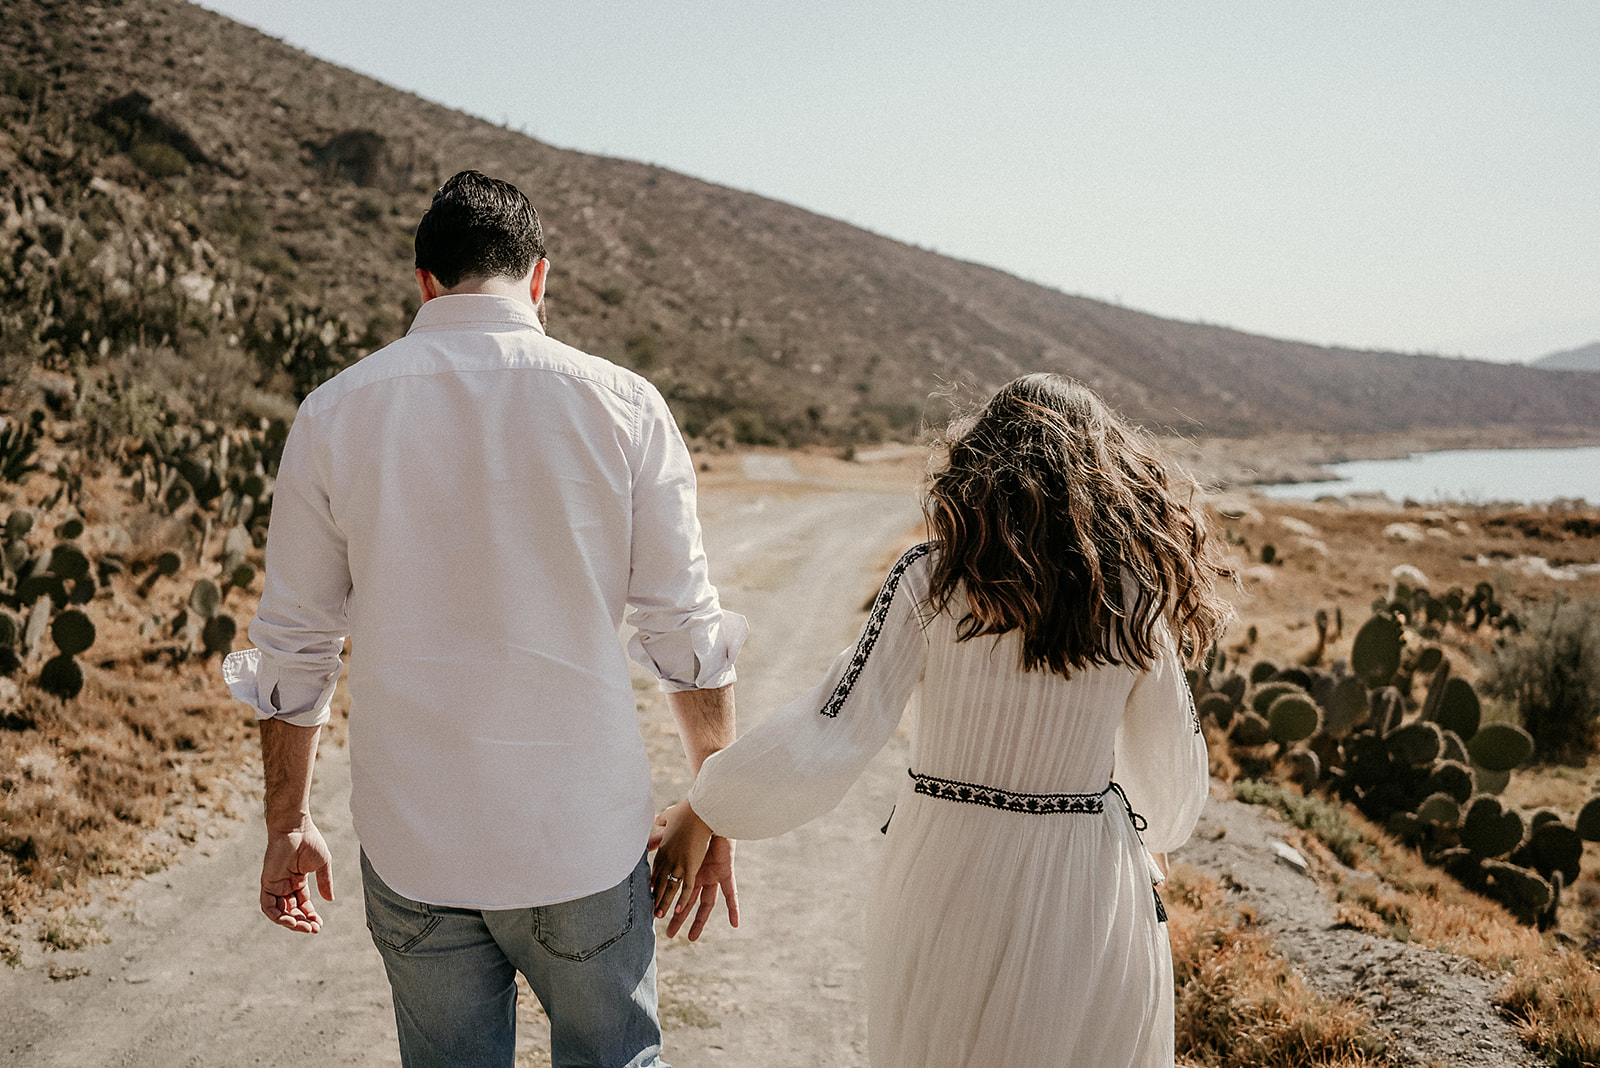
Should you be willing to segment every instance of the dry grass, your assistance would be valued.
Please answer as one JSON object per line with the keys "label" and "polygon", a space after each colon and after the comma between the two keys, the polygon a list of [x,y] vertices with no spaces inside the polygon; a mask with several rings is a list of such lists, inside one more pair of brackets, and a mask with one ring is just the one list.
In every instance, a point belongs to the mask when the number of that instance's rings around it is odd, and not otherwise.
{"label": "dry grass", "polygon": [[1415,851],[1402,848],[1353,808],[1314,797],[1301,797],[1290,789],[1258,784],[1240,794],[1282,812],[1304,832],[1295,843],[1310,858],[1339,903],[1338,920],[1352,927],[1427,946],[1478,962],[1509,977],[1496,1002],[1514,1024],[1521,1039],[1557,1066],[1600,1065],[1600,969],[1560,935],[1544,935],[1520,924],[1500,906],[1469,891],[1447,875],[1427,865]]}
{"label": "dry grass", "polygon": [[1189,1063],[1214,1068],[1300,1068],[1307,1066],[1350,1068],[1393,1064],[1384,1038],[1372,1029],[1370,1013],[1353,1003],[1332,1001],[1314,992],[1274,949],[1270,938],[1249,913],[1232,905],[1220,883],[1188,865],[1175,865],[1167,884],[1169,924],[1177,988],[1176,1007],[1177,1050]]}
{"label": "dry grass", "polygon": [[159,666],[153,678],[129,679],[90,667],[84,693],[66,703],[24,687],[15,711],[33,722],[31,730],[0,732],[0,821],[5,827],[0,844],[0,915],[13,922],[34,907],[52,908],[82,900],[92,877],[156,872],[170,863],[183,843],[194,841],[205,808],[222,815],[235,815],[234,777],[253,733],[246,717],[211,681],[217,664],[194,662],[177,668]]}
{"label": "dry grass", "polygon": [[[231,698],[221,680],[217,659],[204,657],[172,629],[196,577],[216,574],[222,537],[204,538],[192,515],[156,516],[133,500],[127,477],[104,472],[88,479],[79,505],[90,526],[81,543],[93,560],[114,552],[127,562],[84,608],[96,624],[96,642],[80,659],[86,682],[79,696],[64,702],[31,685],[51,644],[28,657],[0,696],[6,715],[0,734],[0,922],[0,955],[15,960],[16,924],[28,917],[57,913],[86,900],[92,880],[148,874],[164,869],[215,817],[240,815],[253,803],[240,796],[256,736],[248,711]],[[64,501],[43,512],[56,480],[42,477],[8,491],[0,511],[23,505],[41,511],[31,542],[36,550],[55,543],[49,532],[67,512]],[[145,583],[155,556],[171,547],[192,562],[175,576]],[[225,600],[224,610],[245,621],[254,612],[254,596],[236,589]]]}

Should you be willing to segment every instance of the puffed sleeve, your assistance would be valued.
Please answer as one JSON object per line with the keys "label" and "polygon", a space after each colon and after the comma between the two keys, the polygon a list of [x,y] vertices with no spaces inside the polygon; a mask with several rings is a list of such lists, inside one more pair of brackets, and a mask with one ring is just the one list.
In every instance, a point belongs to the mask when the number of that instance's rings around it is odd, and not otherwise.
{"label": "puffed sleeve", "polygon": [[1114,780],[1123,788],[1131,807],[1149,823],[1142,835],[1146,848],[1155,854],[1169,852],[1186,841],[1196,824],[1208,792],[1210,763],[1185,674],[1169,639],[1153,667],[1139,677],[1129,693],[1115,740]]}
{"label": "puffed sleeve", "polygon": [[904,554],[891,570],[855,643],[837,656],[822,681],[706,761],[688,796],[692,806],[717,834],[734,838],[763,838],[781,834],[831,810],[892,735],[926,662],[927,644],[921,619],[927,592],[927,545],[919,545]]}

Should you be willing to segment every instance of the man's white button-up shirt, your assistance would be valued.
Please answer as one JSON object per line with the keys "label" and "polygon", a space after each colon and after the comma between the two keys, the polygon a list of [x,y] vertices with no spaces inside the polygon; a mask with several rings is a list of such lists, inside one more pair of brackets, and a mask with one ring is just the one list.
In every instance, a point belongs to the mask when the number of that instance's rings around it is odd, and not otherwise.
{"label": "man's white button-up shirt", "polygon": [[287,440],[274,492],[263,597],[248,634],[257,648],[230,655],[223,669],[233,693],[267,716],[306,726],[326,721],[345,636],[350,635],[352,813],[363,848],[385,883],[418,901],[483,908],[525,907],[570,899],[614,886],[639,862],[653,818],[650,776],[619,631],[624,619],[636,629],[628,651],[670,690],[728,685],[747,628],[743,617],[721,609],[701,545],[692,462],[661,394],[641,376],[546,337],[531,307],[494,295],[446,295],[424,303],[406,337],[360,361],[306,397]]}

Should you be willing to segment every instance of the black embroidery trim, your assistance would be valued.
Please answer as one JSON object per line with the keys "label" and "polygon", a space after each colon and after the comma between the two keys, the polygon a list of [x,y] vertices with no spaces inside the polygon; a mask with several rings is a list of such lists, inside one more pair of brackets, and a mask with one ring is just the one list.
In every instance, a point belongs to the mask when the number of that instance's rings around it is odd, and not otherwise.
{"label": "black embroidery trim", "polygon": [[1104,811],[1104,797],[1111,787],[1096,793],[1074,794],[1041,794],[1019,793],[986,786],[920,774],[907,769],[914,782],[914,791],[934,798],[981,805],[1010,811],[1034,814],[1094,814]]}
{"label": "black embroidery trim", "polygon": [[[950,780],[918,773],[908,768],[908,772],[914,783],[914,792],[935,798],[1031,814],[1095,814],[1103,812],[1106,795],[1113,792],[1122,800],[1132,824],[1142,843],[1142,833],[1148,826],[1147,820],[1134,811],[1125,793],[1117,782],[1110,782],[1101,792],[1089,794],[1041,794],[1021,793],[955,780]],[[1166,911],[1157,889],[1152,887],[1157,923],[1168,923]],[[886,822],[883,833],[889,830]]]}
{"label": "black embroidery trim", "polygon": [[862,671],[886,620],[895,591],[902,576],[909,567],[932,550],[932,543],[922,543],[906,551],[892,568],[872,605],[867,623],[857,643],[850,662],[829,700],[821,707],[820,714],[831,718],[837,716]]}
{"label": "black embroidery trim", "polygon": [[1184,688],[1187,699],[1192,728],[1192,732],[1197,735],[1202,732],[1200,718],[1197,709],[1192,690],[1185,684]]}

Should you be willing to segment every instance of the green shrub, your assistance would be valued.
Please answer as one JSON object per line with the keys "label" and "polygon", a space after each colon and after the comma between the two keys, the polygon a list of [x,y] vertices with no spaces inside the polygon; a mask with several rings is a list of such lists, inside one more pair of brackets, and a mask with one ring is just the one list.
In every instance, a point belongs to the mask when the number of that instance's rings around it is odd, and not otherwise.
{"label": "green shrub", "polygon": [[158,142],[142,142],[132,146],[129,151],[130,159],[146,174],[155,178],[167,178],[186,174],[189,169],[189,163],[182,153],[169,144]]}
{"label": "green shrub", "polygon": [[1490,653],[1483,681],[1488,692],[1513,701],[1535,743],[1538,758],[1549,761],[1582,760],[1594,751],[1600,738],[1600,635],[1600,601],[1590,599],[1579,603],[1559,597],[1554,603],[1528,611],[1522,631],[1504,636]]}

